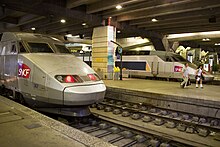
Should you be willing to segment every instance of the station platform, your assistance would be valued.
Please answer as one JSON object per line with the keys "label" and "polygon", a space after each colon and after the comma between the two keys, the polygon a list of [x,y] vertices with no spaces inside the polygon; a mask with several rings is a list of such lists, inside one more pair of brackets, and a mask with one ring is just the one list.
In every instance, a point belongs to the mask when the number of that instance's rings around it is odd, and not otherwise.
{"label": "station platform", "polygon": [[47,147],[84,147],[88,146],[95,147],[110,147],[114,145],[112,145],[78,130],[73,128],[53,119],[39,113],[31,109],[19,104],[4,97],[0,96],[0,146],[3,147],[25,147],[23,146],[40,147],[44,146]]}
{"label": "station platform", "polygon": [[141,79],[125,78],[124,77],[122,81],[118,80],[103,80],[107,87],[107,91],[106,96],[108,98],[117,98],[121,100],[129,101],[139,103],[144,103],[158,107],[180,111],[194,113],[199,115],[203,115],[211,117],[220,118],[220,87],[216,85],[208,85],[204,84],[203,89],[195,87],[195,83],[185,88],[180,88],[180,83],[178,82],[152,80]]}

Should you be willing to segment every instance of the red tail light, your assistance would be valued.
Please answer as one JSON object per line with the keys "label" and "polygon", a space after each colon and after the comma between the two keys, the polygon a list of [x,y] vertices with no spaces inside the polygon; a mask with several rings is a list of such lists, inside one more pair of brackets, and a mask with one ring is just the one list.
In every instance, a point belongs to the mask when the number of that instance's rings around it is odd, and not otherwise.
{"label": "red tail light", "polygon": [[67,83],[74,83],[75,81],[74,77],[69,75],[65,77],[64,81]]}
{"label": "red tail light", "polygon": [[88,74],[88,78],[89,77],[91,81],[97,81],[97,79],[95,75],[93,74]]}

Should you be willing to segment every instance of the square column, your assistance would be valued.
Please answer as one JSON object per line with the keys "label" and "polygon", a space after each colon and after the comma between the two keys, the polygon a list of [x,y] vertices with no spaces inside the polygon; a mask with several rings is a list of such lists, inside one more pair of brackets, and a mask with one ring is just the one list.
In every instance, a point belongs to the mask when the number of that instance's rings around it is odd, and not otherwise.
{"label": "square column", "polygon": [[113,77],[113,69],[115,64],[114,57],[115,50],[115,46],[111,41],[111,40],[114,41],[116,40],[116,29],[112,26],[104,26],[100,27],[94,28],[93,32],[92,41],[92,68],[98,73],[101,78],[106,79],[112,79]]}

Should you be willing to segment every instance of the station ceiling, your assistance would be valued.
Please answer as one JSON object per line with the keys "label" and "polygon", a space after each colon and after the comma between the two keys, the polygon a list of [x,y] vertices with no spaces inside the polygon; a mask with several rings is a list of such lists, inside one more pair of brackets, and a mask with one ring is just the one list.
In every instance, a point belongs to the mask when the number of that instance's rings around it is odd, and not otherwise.
{"label": "station ceiling", "polygon": [[[85,36],[86,37],[91,37],[92,33],[94,27],[105,25],[108,23],[108,18],[111,18],[111,24],[115,26],[120,33],[116,37],[121,37],[140,36],[150,38],[161,38],[163,35],[181,33],[212,31],[218,31],[220,27],[220,4],[219,0],[0,0],[0,32],[9,31],[17,31],[32,32],[63,35],[68,34]],[[212,45],[216,42],[220,42],[220,40],[215,40],[215,42],[209,42],[213,49],[214,48],[218,49],[218,47]],[[193,42],[203,46],[203,42],[198,40]],[[122,9],[116,9],[116,5],[121,5]],[[61,19],[66,19],[65,23],[60,22]],[[204,45],[208,44],[207,41]]]}

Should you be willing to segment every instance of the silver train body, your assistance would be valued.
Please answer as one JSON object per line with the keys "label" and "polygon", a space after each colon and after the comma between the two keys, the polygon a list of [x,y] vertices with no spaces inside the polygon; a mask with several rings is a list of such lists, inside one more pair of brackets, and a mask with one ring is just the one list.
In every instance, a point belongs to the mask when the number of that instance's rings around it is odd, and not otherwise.
{"label": "silver train body", "polygon": [[[150,77],[154,77],[172,79],[182,79],[182,69],[184,68],[184,64],[187,63],[189,64],[189,75],[191,80],[195,80],[195,76],[197,68],[197,66],[196,65],[189,62],[181,56],[177,54],[171,52],[161,51],[139,51],[141,52],[133,51],[124,51],[123,54],[123,77],[137,77],[141,78]],[[203,75],[204,75],[204,80],[207,81],[212,81],[215,77],[206,71]],[[121,67],[120,66],[120,60],[115,57],[115,66]],[[88,63],[86,64],[90,64],[92,63],[88,62],[91,57],[89,58],[87,54],[84,57],[84,61]],[[79,56],[77,57],[83,59],[82,55],[76,55]]]}
{"label": "silver train body", "polygon": [[1,92],[6,94],[10,97],[37,109],[42,111],[64,115],[77,116],[81,116],[88,115],[89,113],[88,105],[101,101],[104,99],[106,88],[102,80],[100,80],[97,74],[89,66],[73,55],[69,54],[63,43],[59,40],[53,37],[39,34],[25,33],[19,33],[5,32],[0,36],[1,40],[0,45],[0,80]]}
{"label": "silver train body", "polygon": [[[189,65],[189,76],[191,80],[195,80],[195,78],[197,67],[196,65],[189,62],[181,56],[177,54],[171,52],[159,51],[151,51],[143,53],[146,55],[136,55],[128,54],[123,56],[123,68],[124,68],[123,72],[124,76],[126,75],[130,77],[157,77],[161,78],[178,79],[182,79],[182,69],[183,69],[185,65],[183,64],[188,63]],[[207,72],[204,72],[204,80],[207,81],[212,81],[214,78],[214,76]],[[119,61],[117,58],[116,63],[118,67],[119,65]]]}

